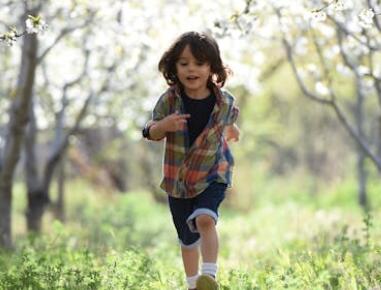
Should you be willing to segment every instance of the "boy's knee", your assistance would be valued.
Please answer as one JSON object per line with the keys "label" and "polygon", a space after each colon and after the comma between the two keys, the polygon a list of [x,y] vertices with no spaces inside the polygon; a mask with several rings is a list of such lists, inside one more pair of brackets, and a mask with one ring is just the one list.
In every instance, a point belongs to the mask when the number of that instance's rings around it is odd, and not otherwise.
{"label": "boy's knee", "polygon": [[197,217],[196,218],[196,225],[198,230],[203,230],[208,229],[215,226],[215,222],[213,218],[211,216],[207,215],[201,215]]}

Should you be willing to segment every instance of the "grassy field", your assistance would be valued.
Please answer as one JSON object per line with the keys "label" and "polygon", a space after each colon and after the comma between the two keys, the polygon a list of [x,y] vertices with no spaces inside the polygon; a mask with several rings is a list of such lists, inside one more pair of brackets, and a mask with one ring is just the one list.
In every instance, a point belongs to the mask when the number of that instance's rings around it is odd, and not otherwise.
{"label": "grassy field", "polygon": [[[186,289],[175,231],[165,204],[157,204],[146,191],[137,191],[125,194],[114,194],[101,192],[81,182],[72,182],[67,188],[67,221],[65,225],[53,220],[49,213],[44,220],[44,233],[41,237],[25,236],[25,223],[23,214],[25,203],[22,187],[17,187],[15,192],[14,227],[16,250],[10,253],[0,253],[0,289],[130,289],[134,290],[155,289],[171,290]],[[223,290],[282,289],[381,289],[381,213],[376,207],[369,215],[365,215],[353,202],[342,202],[350,184],[337,188],[336,192],[308,199],[283,196],[264,196],[256,198],[253,207],[240,212],[224,205],[221,210],[221,218],[218,226],[221,241],[219,281]],[[375,197],[379,188],[375,187],[371,192]]]}

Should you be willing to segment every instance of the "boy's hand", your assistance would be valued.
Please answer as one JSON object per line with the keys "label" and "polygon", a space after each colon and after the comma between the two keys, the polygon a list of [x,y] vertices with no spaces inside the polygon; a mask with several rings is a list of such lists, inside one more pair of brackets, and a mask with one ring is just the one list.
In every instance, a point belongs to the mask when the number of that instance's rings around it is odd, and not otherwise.
{"label": "boy's hand", "polygon": [[164,131],[169,132],[174,132],[183,129],[184,125],[187,121],[187,120],[192,115],[188,114],[179,114],[177,110],[176,112],[172,114],[167,116],[163,119],[160,122],[160,126]]}
{"label": "boy's hand", "polygon": [[231,141],[231,140],[235,142],[239,141],[240,134],[240,130],[236,124],[231,124],[233,125],[226,126],[224,132],[225,137],[227,141]]}

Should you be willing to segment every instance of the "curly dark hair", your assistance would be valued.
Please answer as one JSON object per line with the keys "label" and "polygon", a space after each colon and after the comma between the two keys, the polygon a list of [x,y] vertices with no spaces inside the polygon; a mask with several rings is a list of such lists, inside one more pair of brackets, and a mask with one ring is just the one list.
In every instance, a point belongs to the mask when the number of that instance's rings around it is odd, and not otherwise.
{"label": "curly dark hair", "polygon": [[217,43],[213,37],[205,33],[201,33],[192,31],[191,32],[187,32],[179,36],[176,40],[162,56],[159,62],[158,67],[159,70],[163,75],[168,85],[180,84],[181,85],[177,77],[176,67],[176,63],[178,60],[180,55],[186,46],[189,45],[192,53],[197,60],[201,62],[209,62],[212,75],[207,85],[210,86],[214,83],[219,85],[222,88],[228,76],[232,71],[224,65],[220,56],[220,51]]}

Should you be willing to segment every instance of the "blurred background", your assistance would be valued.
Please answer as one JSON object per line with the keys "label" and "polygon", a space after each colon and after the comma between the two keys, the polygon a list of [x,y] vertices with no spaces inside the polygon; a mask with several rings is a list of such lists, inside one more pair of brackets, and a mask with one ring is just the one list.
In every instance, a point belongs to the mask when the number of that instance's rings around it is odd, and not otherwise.
{"label": "blurred background", "polygon": [[[364,219],[375,226],[374,238],[381,236],[378,219],[381,202],[381,22],[379,1],[270,1],[132,0],[98,1],[76,0],[49,1],[29,0],[20,1],[0,0],[0,238],[1,244],[6,247],[17,246],[30,233],[54,233],[69,230],[71,237],[83,235],[87,245],[125,249],[133,244],[148,249],[162,247],[156,237],[170,240],[167,247],[176,240],[169,216],[165,209],[166,195],[159,189],[164,144],[142,140],[141,130],[150,117],[154,104],[167,85],[157,69],[158,60],[175,38],[184,32],[192,30],[209,32],[218,41],[224,62],[235,72],[228,80],[225,88],[234,94],[240,110],[238,124],[241,129],[241,141],[230,145],[235,158],[233,186],[222,209],[227,221],[221,223],[223,260],[228,268],[240,263],[249,269],[254,264],[252,255],[247,256],[240,248],[252,251],[255,255],[291,244],[303,247],[326,231],[333,238],[343,227],[351,232],[361,231]],[[79,239],[69,240],[76,245]],[[170,231],[173,240],[166,236]]]}

